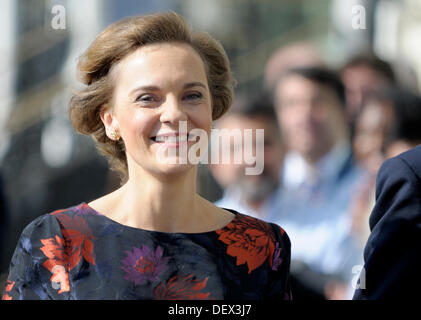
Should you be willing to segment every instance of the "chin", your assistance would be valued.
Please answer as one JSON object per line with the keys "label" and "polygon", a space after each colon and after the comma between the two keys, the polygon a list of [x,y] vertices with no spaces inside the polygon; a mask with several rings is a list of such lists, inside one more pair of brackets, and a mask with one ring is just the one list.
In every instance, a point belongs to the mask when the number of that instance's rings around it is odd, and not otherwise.
{"label": "chin", "polygon": [[153,171],[155,175],[164,176],[169,176],[167,177],[182,175],[187,173],[191,170],[196,167],[196,165],[187,163],[185,164],[178,163],[174,164],[161,164],[161,163],[156,165]]}
{"label": "chin", "polygon": [[166,157],[164,161],[159,161],[155,156],[151,157],[142,157],[139,155],[133,157],[127,154],[128,163],[129,167],[129,171],[131,171],[136,175],[136,170],[141,175],[145,174],[149,174],[153,176],[161,178],[179,176],[187,173],[195,167],[198,165],[190,163],[182,163],[182,159],[177,156],[171,157]]}

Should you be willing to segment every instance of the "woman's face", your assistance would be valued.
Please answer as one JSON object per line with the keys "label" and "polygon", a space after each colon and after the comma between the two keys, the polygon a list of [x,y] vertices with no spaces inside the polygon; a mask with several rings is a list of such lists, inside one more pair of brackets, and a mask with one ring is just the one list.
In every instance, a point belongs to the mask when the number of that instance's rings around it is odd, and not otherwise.
{"label": "woman's face", "polygon": [[[111,73],[115,84],[112,107],[106,107],[102,113],[101,118],[108,132],[114,128],[124,141],[130,174],[134,167],[140,166],[144,170],[155,173],[171,174],[184,171],[194,166],[187,161],[187,164],[180,163],[182,159],[186,160],[181,151],[188,151],[195,142],[181,129],[180,124],[186,128],[188,132],[195,128],[204,130],[209,135],[212,123],[212,101],[207,79],[204,63],[198,53],[190,45],[178,43],[160,43],[141,47],[118,63]],[[164,153],[166,159],[161,159]]]}
{"label": "woman's face", "polygon": [[375,174],[384,160],[383,150],[387,133],[393,124],[394,119],[393,108],[390,104],[373,101],[368,101],[361,112],[356,119],[355,135],[353,145],[355,156],[358,162],[364,167]]}

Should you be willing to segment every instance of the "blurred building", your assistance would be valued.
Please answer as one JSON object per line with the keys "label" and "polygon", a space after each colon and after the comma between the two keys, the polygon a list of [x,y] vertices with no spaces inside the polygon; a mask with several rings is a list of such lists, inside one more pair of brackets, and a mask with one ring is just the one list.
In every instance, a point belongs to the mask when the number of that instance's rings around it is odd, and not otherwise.
{"label": "blurred building", "polygon": [[67,114],[67,103],[71,87],[75,86],[74,76],[68,72],[68,65],[76,62],[74,58],[93,38],[102,26],[100,1],[90,1],[85,4],[83,10],[77,7],[75,1],[9,0],[0,2],[0,10],[7,19],[0,19],[5,26],[1,29],[8,40],[4,50],[8,59],[0,65],[7,76],[0,81],[6,84],[7,92],[1,96],[2,113],[1,122],[2,137],[1,142],[1,171],[7,211],[7,227],[1,251],[1,272],[5,272],[20,233],[26,224],[38,216],[58,208],[69,206],[99,195],[103,192],[107,176],[107,167],[105,161],[96,154],[91,139],[78,135],[72,130]]}

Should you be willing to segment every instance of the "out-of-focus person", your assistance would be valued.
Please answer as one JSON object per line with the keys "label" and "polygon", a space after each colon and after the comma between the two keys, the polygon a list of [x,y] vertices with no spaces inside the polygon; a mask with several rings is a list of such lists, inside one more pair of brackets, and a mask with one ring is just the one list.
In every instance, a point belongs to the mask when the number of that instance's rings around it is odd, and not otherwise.
{"label": "out-of-focus person", "polygon": [[355,120],[355,130],[353,144],[354,156],[359,165],[366,169],[366,175],[359,185],[358,190],[353,196],[351,211],[351,215],[353,216],[352,229],[362,245],[365,245],[369,235],[368,217],[374,205],[374,199],[375,181],[378,170],[383,162],[385,157],[384,150],[386,139],[396,120],[393,103],[387,98],[377,93],[370,93],[364,100],[360,110]]}
{"label": "out-of-focus person", "polygon": [[352,126],[361,107],[362,102],[365,96],[369,93],[380,89],[386,86],[394,84],[396,80],[395,74],[391,65],[387,62],[383,60],[371,53],[361,53],[350,58],[344,65],[341,70],[341,77],[346,89],[346,106],[348,121]]}
{"label": "out-of-focus person", "polygon": [[419,130],[421,121],[421,109],[420,96],[402,88],[396,87],[386,87],[383,89],[369,93],[363,101],[361,109],[356,119],[355,133],[353,145],[356,160],[369,172],[377,176],[377,172],[385,158],[393,157],[414,147],[421,142],[421,131]]}
{"label": "out-of-focus person", "polygon": [[353,199],[352,213],[353,217],[353,228],[361,243],[365,244],[370,234],[369,225],[369,215],[375,204],[375,186],[378,170],[386,159],[396,156],[416,146],[421,143],[421,133],[419,129],[421,125],[421,98],[407,90],[395,87],[389,87],[376,91],[366,96],[363,101],[361,109],[356,119],[355,134],[353,144],[354,152],[356,159],[361,166],[366,168],[367,176],[360,186]]}
{"label": "out-of-focus person", "polygon": [[279,75],[291,68],[317,66],[321,67],[325,65],[321,55],[315,46],[311,42],[303,41],[299,41],[295,42],[289,43],[277,49],[270,57],[266,64],[264,74],[264,85],[267,90],[273,90]]}
{"label": "out-of-focus person", "polygon": [[362,262],[362,248],[350,232],[350,220],[349,210],[351,196],[363,175],[363,171],[355,165],[352,155],[349,130],[345,114],[345,88],[336,74],[324,68],[308,67],[290,69],[279,78],[274,92],[276,112],[282,136],[288,150],[285,156],[281,173],[282,180],[276,205],[272,207],[270,219],[282,223],[294,243],[291,270],[295,295],[295,299],[322,299],[345,298],[348,286],[353,276],[352,268]]}
{"label": "out-of-focus person", "polygon": [[[225,130],[228,135],[236,130],[245,138],[245,130],[252,130],[252,144],[244,143],[244,139],[240,140],[234,137],[230,139],[230,162],[226,164],[222,163],[209,165],[215,179],[224,190],[222,198],[214,203],[220,207],[234,209],[262,219],[267,218],[268,211],[275,200],[275,191],[279,184],[279,172],[282,160],[283,149],[275,113],[272,104],[272,100],[269,93],[252,92],[254,93],[238,95],[231,110],[227,115],[216,122],[217,129]],[[262,161],[264,165],[262,173],[255,175],[247,175],[245,171],[246,167],[254,164],[247,164],[244,160],[236,165],[234,161],[234,153],[242,147],[243,154],[252,154],[256,156],[256,161]],[[264,142],[256,138],[258,129],[264,129]],[[263,153],[258,152],[257,143],[263,143]]]}
{"label": "out-of-focus person", "polygon": [[378,92],[370,94],[365,98],[359,113],[356,118],[355,127],[355,131],[353,143],[354,155],[359,164],[365,168],[372,176],[376,176],[377,172],[384,160],[384,149],[387,137],[392,129],[396,122],[395,105],[391,100],[389,94],[385,92]]}
{"label": "out-of-focus person", "polygon": [[389,90],[394,103],[396,116],[396,124],[391,131],[386,142],[385,153],[386,159],[394,157],[415,147],[421,143],[421,96],[410,91],[401,89]]}

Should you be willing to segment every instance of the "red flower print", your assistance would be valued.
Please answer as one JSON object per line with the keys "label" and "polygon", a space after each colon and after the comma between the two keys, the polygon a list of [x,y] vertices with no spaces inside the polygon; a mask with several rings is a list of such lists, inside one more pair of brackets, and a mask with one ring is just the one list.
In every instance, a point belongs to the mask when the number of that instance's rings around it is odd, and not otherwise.
{"label": "red flower print", "polygon": [[57,235],[51,238],[41,239],[43,245],[40,249],[48,259],[42,265],[52,273],[51,279],[53,288],[60,289],[58,293],[68,292],[70,288],[68,272],[78,265],[82,257],[88,262],[95,265],[95,261],[93,255],[93,242],[94,238],[89,228],[84,219],[76,215],[72,217],[56,212],[52,214],[58,215],[57,218],[61,226],[62,238]]}
{"label": "red flower print", "polygon": [[12,281],[8,280],[7,281],[5,289],[5,293],[2,298],[2,300],[12,300],[12,297],[7,294],[12,290],[15,283],[15,281],[11,282]]}
{"label": "red flower print", "polygon": [[279,227],[281,235],[282,237],[284,235],[285,231],[282,227]]}
{"label": "red flower print", "polygon": [[208,299],[210,294],[211,293],[206,293],[198,292],[196,291],[202,290],[206,285],[208,278],[206,278],[203,280],[195,279],[194,275],[189,275],[182,277],[176,275],[169,279],[167,283],[162,282],[155,287],[154,292],[155,299],[162,300],[183,300],[204,299]]}
{"label": "red flower print", "polygon": [[59,210],[55,210],[55,211],[50,214],[52,215],[56,215],[64,213],[62,212],[66,212],[69,210],[67,209],[57,209]]}
{"label": "red flower print", "polygon": [[273,256],[275,249],[275,237],[273,232],[269,225],[263,221],[246,216],[241,215],[239,219],[234,220],[222,229],[215,232],[220,235],[218,239],[228,245],[227,254],[233,257],[236,257],[237,266],[247,263],[249,274],[255,269],[262,265],[268,257],[270,267],[272,267]]}

